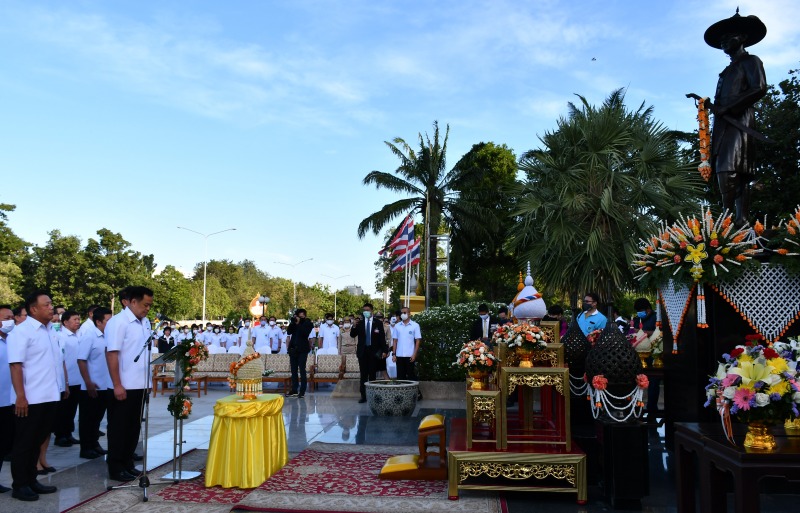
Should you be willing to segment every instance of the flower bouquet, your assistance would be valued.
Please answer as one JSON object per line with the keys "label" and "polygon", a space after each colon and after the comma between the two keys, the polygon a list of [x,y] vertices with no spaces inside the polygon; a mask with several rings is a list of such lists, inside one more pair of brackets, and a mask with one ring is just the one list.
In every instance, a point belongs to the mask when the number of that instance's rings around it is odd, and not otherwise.
{"label": "flower bouquet", "polygon": [[524,324],[508,324],[498,327],[493,336],[493,343],[506,343],[509,349],[516,348],[516,353],[520,360],[519,367],[533,367],[531,362],[534,351],[543,350],[547,349],[548,335],[539,327],[534,325]]}
{"label": "flower bouquet", "polygon": [[749,339],[746,344],[737,346],[728,354],[723,354],[723,360],[706,387],[707,399],[705,406],[715,405],[721,415],[730,441],[729,418],[731,414],[740,421],[748,424],[748,432],[744,442],[745,447],[772,450],[776,442],[766,427],[777,424],[800,416],[797,405],[800,401],[800,386],[797,382],[797,354],[790,344],[778,344],[772,347],[765,347]]}
{"label": "flower bouquet", "polygon": [[483,389],[486,383],[486,379],[491,371],[497,367],[497,359],[492,351],[486,344],[481,341],[476,340],[465,343],[457,355],[457,360],[452,364],[455,366],[466,368],[470,376],[473,380],[471,387],[473,389]]}
{"label": "flower bouquet", "polygon": [[190,415],[192,407],[192,400],[184,393],[190,390],[190,382],[193,374],[198,364],[207,359],[209,354],[206,346],[201,342],[190,338],[182,341],[179,345],[178,358],[176,362],[176,373],[180,378],[177,384],[175,393],[169,397],[168,410],[173,416],[179,419],[186,419]]}

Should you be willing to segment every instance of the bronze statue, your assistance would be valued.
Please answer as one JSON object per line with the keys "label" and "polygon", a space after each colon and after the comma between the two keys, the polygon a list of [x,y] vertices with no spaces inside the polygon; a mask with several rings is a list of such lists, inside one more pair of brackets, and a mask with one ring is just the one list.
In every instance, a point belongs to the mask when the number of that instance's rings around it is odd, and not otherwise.
{"label": "bronze statue", "polygon": [[735,15],[711,25],[704,34],[705,43],[715,48],[722,49],[732,61],[720,74],[711,110],[714,115],[713,124],[710,161],[717,178],[722,197],[722,207],[735,215],[735,224],[740,227],[746,222],[749,212],[750,184],[755,173],[754,148],[755,139],[765,140],[764,136],[754,130],[755,118],[754,106],[767,92],[766,78],[762,62],[757,56],[749,54],[744,48],[756,44],[766,36],[767,28],[757,16],[739,16],[738,7]]}

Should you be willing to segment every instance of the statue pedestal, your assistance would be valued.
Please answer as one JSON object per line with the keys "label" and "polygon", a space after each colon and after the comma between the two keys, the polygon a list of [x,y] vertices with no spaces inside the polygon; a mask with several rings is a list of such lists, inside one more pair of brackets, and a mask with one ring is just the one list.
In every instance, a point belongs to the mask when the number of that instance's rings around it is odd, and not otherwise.
{"label": "statue pedestal", "polygon": [[425,296],[413,295],[408,296],[402,295],[400,297],[400,301],[402,305],[406,305],[406,301],[407,297],[409,301],[409,308],[412,315],[422,312],[425,308]]}

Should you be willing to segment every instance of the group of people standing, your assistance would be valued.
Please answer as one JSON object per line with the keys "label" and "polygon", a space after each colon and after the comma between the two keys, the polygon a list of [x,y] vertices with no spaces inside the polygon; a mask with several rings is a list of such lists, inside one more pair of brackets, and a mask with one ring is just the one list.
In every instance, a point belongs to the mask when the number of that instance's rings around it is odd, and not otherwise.
{"label": "group of people standing", "polygon": [[[141,474],[134,462],[143,458],[134,453],[139,440],[144,401],[150,385],[148,347],[152,340],[150,321],[146,319],[153,302],[153,292],[146,287],[130,286],[119,292],[123,310],[114,316],[108,308],[93,306],[89,308],[83,325],[79,312],[61,307],[54,307],[47,291],[35,291],[25,298],[24,305],[14,309],[4,305],[0,306],[0,446],[0,466],[5,455],[11,454],[12,496],[23,501],[37,501],[40,494],[55,493],[56,487],[38,483],[37,476],[56,471],[45,462],[51,434],[55,434],[55,444],[64,447],[79,445],[81,458],[92,459],[105,455],[110,479],[129,482]],[[108,451],[99,445],[100,423],[107,412],[108,418]],[[74,419],[79,408],[78,439],[74,438]],[[9,489],[0,486],[0,493]]]}

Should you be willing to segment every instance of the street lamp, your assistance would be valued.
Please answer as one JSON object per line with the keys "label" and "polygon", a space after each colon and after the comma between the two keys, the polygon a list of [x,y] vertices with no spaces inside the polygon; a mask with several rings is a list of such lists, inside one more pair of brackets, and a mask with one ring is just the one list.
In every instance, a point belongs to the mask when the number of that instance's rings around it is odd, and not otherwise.
{"label": "street lamp", "polygon": [[231,228],[212,233],[206,234],[184,227],[179,226],[176,228],[185,230],[199,235],[203,237],[205,241],[204,256],[204,266],[203,289],[203,296],[202,319],[203,324],[205,324],[206,318],[206,280],[207,262],[208,242],[208,238],[211,236],[229,231],[235,231],[237,228]]}
{"label": "street lamp", "polygon": [[[337,297],[338,289],[334,286],[335,289],[334,294],[334,318],[338,318],[337,309]],[[349,274],[343,275],[338,277],[334,277],[324,274],[322,274],[322,276],[329,278],[335,281],[342,278],[350,276]]]}
{"label": "street lamp", "polygon": [[270,298],[264,295],[260,295],[258,299],[258,302],[262,304],[262,316],[266,318],[266,312],[267,306],[270,301]]}
{"label": "street lamp", "polygon": [[[275,261],[272,263],[284,265],[294,268],[299,265],[306,262],[313,260],[313,257],[292,264],[281,262]],[[296,283],[292,275],[293,289],[293,297],[294,309],[297,310],[297,300],[296,287]]]}

